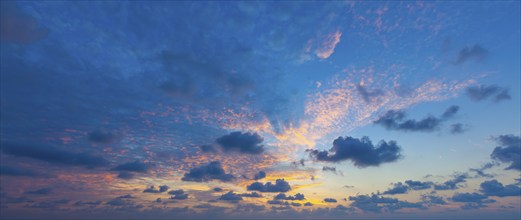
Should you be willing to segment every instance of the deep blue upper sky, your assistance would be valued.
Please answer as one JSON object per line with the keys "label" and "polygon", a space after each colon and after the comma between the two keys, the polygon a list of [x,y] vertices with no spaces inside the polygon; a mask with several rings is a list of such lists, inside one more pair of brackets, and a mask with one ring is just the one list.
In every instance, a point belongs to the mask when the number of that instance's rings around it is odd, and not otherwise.
{"label": "deep blue upper sky", "polygon": [[2,1],[0,43],[0,217],[5,218],[136,218],[370,218],[521,218],[521,196],[521,85],[521,5],[519,1],[404,1],[352,1],[210,2],[130,1],[98,2]]}

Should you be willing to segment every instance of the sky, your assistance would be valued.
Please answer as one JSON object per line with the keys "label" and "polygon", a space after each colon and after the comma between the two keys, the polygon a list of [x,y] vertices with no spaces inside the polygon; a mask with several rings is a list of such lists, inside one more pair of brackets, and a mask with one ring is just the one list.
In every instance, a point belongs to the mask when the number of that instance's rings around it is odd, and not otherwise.
{"label": "sky", "polygon": [[514,1],[197,1],[1,1],[0,24],[0,219],[369,219],[374,218],[521,219],[521,2]]}

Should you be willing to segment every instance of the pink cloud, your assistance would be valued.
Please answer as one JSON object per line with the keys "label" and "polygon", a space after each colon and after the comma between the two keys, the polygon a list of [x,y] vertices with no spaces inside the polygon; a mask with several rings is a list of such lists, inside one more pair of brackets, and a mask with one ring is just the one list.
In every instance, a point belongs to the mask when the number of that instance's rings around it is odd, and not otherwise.
{"label": "pink cloud", "polygon": [[336,46],[340,41],[341,36],[342,34],[341,32],[337,30],[336,32],[328,34],[320,46],[316,51],[316,56],[320,58],[321,59],[326,59],[332,55]]}

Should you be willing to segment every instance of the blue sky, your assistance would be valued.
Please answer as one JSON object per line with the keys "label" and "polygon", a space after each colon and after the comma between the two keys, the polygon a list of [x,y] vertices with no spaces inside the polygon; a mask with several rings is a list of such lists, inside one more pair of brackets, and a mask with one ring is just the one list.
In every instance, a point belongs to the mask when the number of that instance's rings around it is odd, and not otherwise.
{"label": "blue sky", "polygon": [[31,218],[84,218],[103,219],[107,217],[184,219],[245,218],[495,218],[516,219],[521,217],[520,135],[521,129],[520,75],[521,71],[521,7],[519,1],[400,2],[396,1],[260,2],[196,2],[140,1],[88,2],[1,1],[1,79],[0,212],[2,219]]}

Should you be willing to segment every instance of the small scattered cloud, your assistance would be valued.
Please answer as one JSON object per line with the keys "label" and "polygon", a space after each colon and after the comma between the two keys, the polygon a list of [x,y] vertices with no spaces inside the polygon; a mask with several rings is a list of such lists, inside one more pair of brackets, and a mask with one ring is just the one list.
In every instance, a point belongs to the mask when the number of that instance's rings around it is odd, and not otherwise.
{"label": "small scattered cloud", "polygon": [[333,141],[333,146],[329,151],[307,150],[312,158],[318,161],[337,162],[348,160],[353,161],[355,166],[359,167],[378,166],[383,163],[393,162],[402,157],[400,153],[401,149],[395,141],[385,142],[384,140],[380,141],[378,145],[373,145],[370,139],[366,137],[359,139],[348,136],[344,138],[342,136]]}
{"label": "small scattered cloud", "polygon": [[216,148],[212,145],[200,145],[199,148],[200,148],[202,152],[208,153],[213,152],[217,152]]}
{"label": "small scattered cloud", "polygon": [[381,194],[387,195],[385,194],[392,195],[399,194],[403,194],[407,193],[409,187],[400,182],[399,182],[395,184],[394,185],[392,188],[385,191]]}
{"label": "small scattered cloud", "polygon": [[454,190],[459,188],[459,186],[458,184],[466,182],[467,177],[468,178],[467,174],[458,174],[460,175],[456,175],[454,178],[444,182],[445,183],[439,184],[435,184],[434,187],[435,190]]}
{"label": "small scattered cloud", "polygon": [[266,172],[262,171],[259,171],[259,172],[255,174],[253,179],[256,180],[262,179],[266,177]]}
{"label": "small scattered cloud", "polygon": [[283,179],[277,179],[274,184],[270,182],[265,183],[265,184],[259,182],[255,182],[247,186],[247,190],[251,191],[270,192],[286,192],[290,190],[291,190],[291,188],[288,182],[287,182]]}
{"label": "small scattered cloud", "polygon": [[513,169],[514,170],[521,171],[521,139],[519,136],[511,135],[501,135],[493,139],[501,146],[497,146],[493,151],[491,155],[491,158],[497,161],[511,164],[505,169],[509,170]]}
{"label": "small scattered cloud", "polygon": [[450,126],[450,133],[453,134],[460,134],[465,132],[469,129],[466,126],[461,123],[455,123]]}
{"label": "small scattered cloud", "polygon": [[439,118],[434,116],[429,116],[425,118],[418,121],[414,119],[405,119],[406,115],[405,111],[401,110],[389,110],[377,120],[373,123],[382,126],[388,130],[396,130],[413,132],[417,131],[422,132],[431,132],[436,130],[440,128],[441,124],[445,121],[453,117],[459,110],[459,106],[450,106]]}
{"label": "small scattered cloud", "polygon": [[187,174],[186,172],[182,178],[183,181],[201,182],[205,182],[213,180],[219,180],[225,182],[233,181],[234,177],[232,174],[227,174],[223,168],[222,167],[220,162],[218,161],[213,161],[206,165],[205,165],[191,169]]}
{"label": "small scattered cloud", "polygon": [[517,196],[517,197],[521,196],[521,189],[518,185],[514,184],[504,185],[496,180],[494,179],[495,180],[486,181],[480,184],[480,190],[484,195],[491,196],[505,197],[512,196]]}
{"label": "small scattered cloud", "polygon": [[234,151],[242,153],[251,154],[259,154],[264,152],[264,146],[260,144],[262,143],[264,139],[256,133],[252,133],[248,132],[247,133],[237,132],[233,132],[223,136],[217,139],[216,142],[223,148],[225,152],[228,151]]}
{"label": "small scattered cloud", "polygon": [[159,187],[157,190],[153,185],[148,187],[142,192],[145,193],[159,193],[166,192],[169,188],[169,187],[165,185],[159,186]]}
{"label": "small scattered cloud", "polygon": [[237,202],[241,200],[243,200],[243,199],[240,195],[233,192],[234,191],[229,191],[229,192],[220,196],[219,199],[220,200],[235,202]]}
{"label": "small scattered cloud", "polygon": [[337,203],[337,200],[333,198],[325,198],[323,201],[327,203]]}
{"label": "small scattered cloud", "polygon": [[92,155],[87,153],[78,153],[49,146],[38,145],[20,144],[13,143],[7,142],[2,142],[0,147],[2,152],[9,155],[20,157],[25,157],[43,161],[56,164],[62,164],[76,166],[82,166],[88,168],[93,168],[107,165],[108,161],[103,158],[99,156]]}
{"label": "small scattered cloud", "polygon": [[317,54],[315,55],[321,59],[326,59],[330,57],[334,52],[335,48],[340,41],[342,34],[343,33],[338,30],[336,31],[328,34],[323,40],[321,44],[317,49],[315,53]]}
{"label": "small scattered cloud", "polygon": [[178,190],[172,190],[168,192],[168,194],[173,195],[178,195],[185,194],[184,190],[180,189]]}
{"label": "small scattered cloud", "polygon": [[488,55],[489,51],[481,46],[476,44],[477,45],[475,45],[471,47],[467,46],[460,50],[458,56],[454,62],[454,64],[458,65],[470,60],[477,61],[475,62],[480,62],[484,60]]}
{"label": "small scattered cloud", "polygon": [[283,193],[280,193],[274,197],[274,200],[305,200],[305,196],[303,194],[299,193],[298,193],[293,196],[289,195],[288,197],[287,195]]}
{"label": "small scattered cloud", "polygon": [[405,183],[408,187],[409,188],[413,190],[422,190],[431,188],[433,184],[432,182],[426,182],[410,180],[406,180]]}
{"label": "small scattered cloud", "polygon": [[357,84],[356,87],[358,92],[365,102],[369,103],[377,101],[377,98],[384,95],[384,94],[383,90],[379,89],[370,90],[363,85],[361,84]]}
{"label": "small scattered cloud", "polygon": [[466,204],[460,207],[463,209],[476,209],[484,207],[486,207],[487,206],[483,204],[489,203],[493,203],[496,201],[492,199],[488,199],[487,200],[488,196],[482,194],[476,193],[455,193],[451,198],[452,201],[457,202],[465,203]]}
{"label": "small scattered cloud", "polygon": [[243,193],[239,195],[243,197],[257,198],[261,198],[264,197],[260,194],[256,192],[253,192],[249,193]]}
{"label": "small scattered cloud", "polygon": [[493,102],[498,102],[511,99],[508,88],[503,88],[499,86],[495,85],[480,85],[478,86],[471,86],[466,89],[466,94],[472,101],[477,102],[485,100],[491,98]]}
{"label": "small scattered cloud", "polygon": [[125,171],[121,171],[121,173],[120,171],[117,177],[121,179],[131,179],[135,177],[134,173]]}
{"label": "small scattered cloud", "polygon": [[178,200],[184,200],[188,199],[188,194],[182,193],[184,194],[176,194],[170,197],[172,198],[169,199]]}

